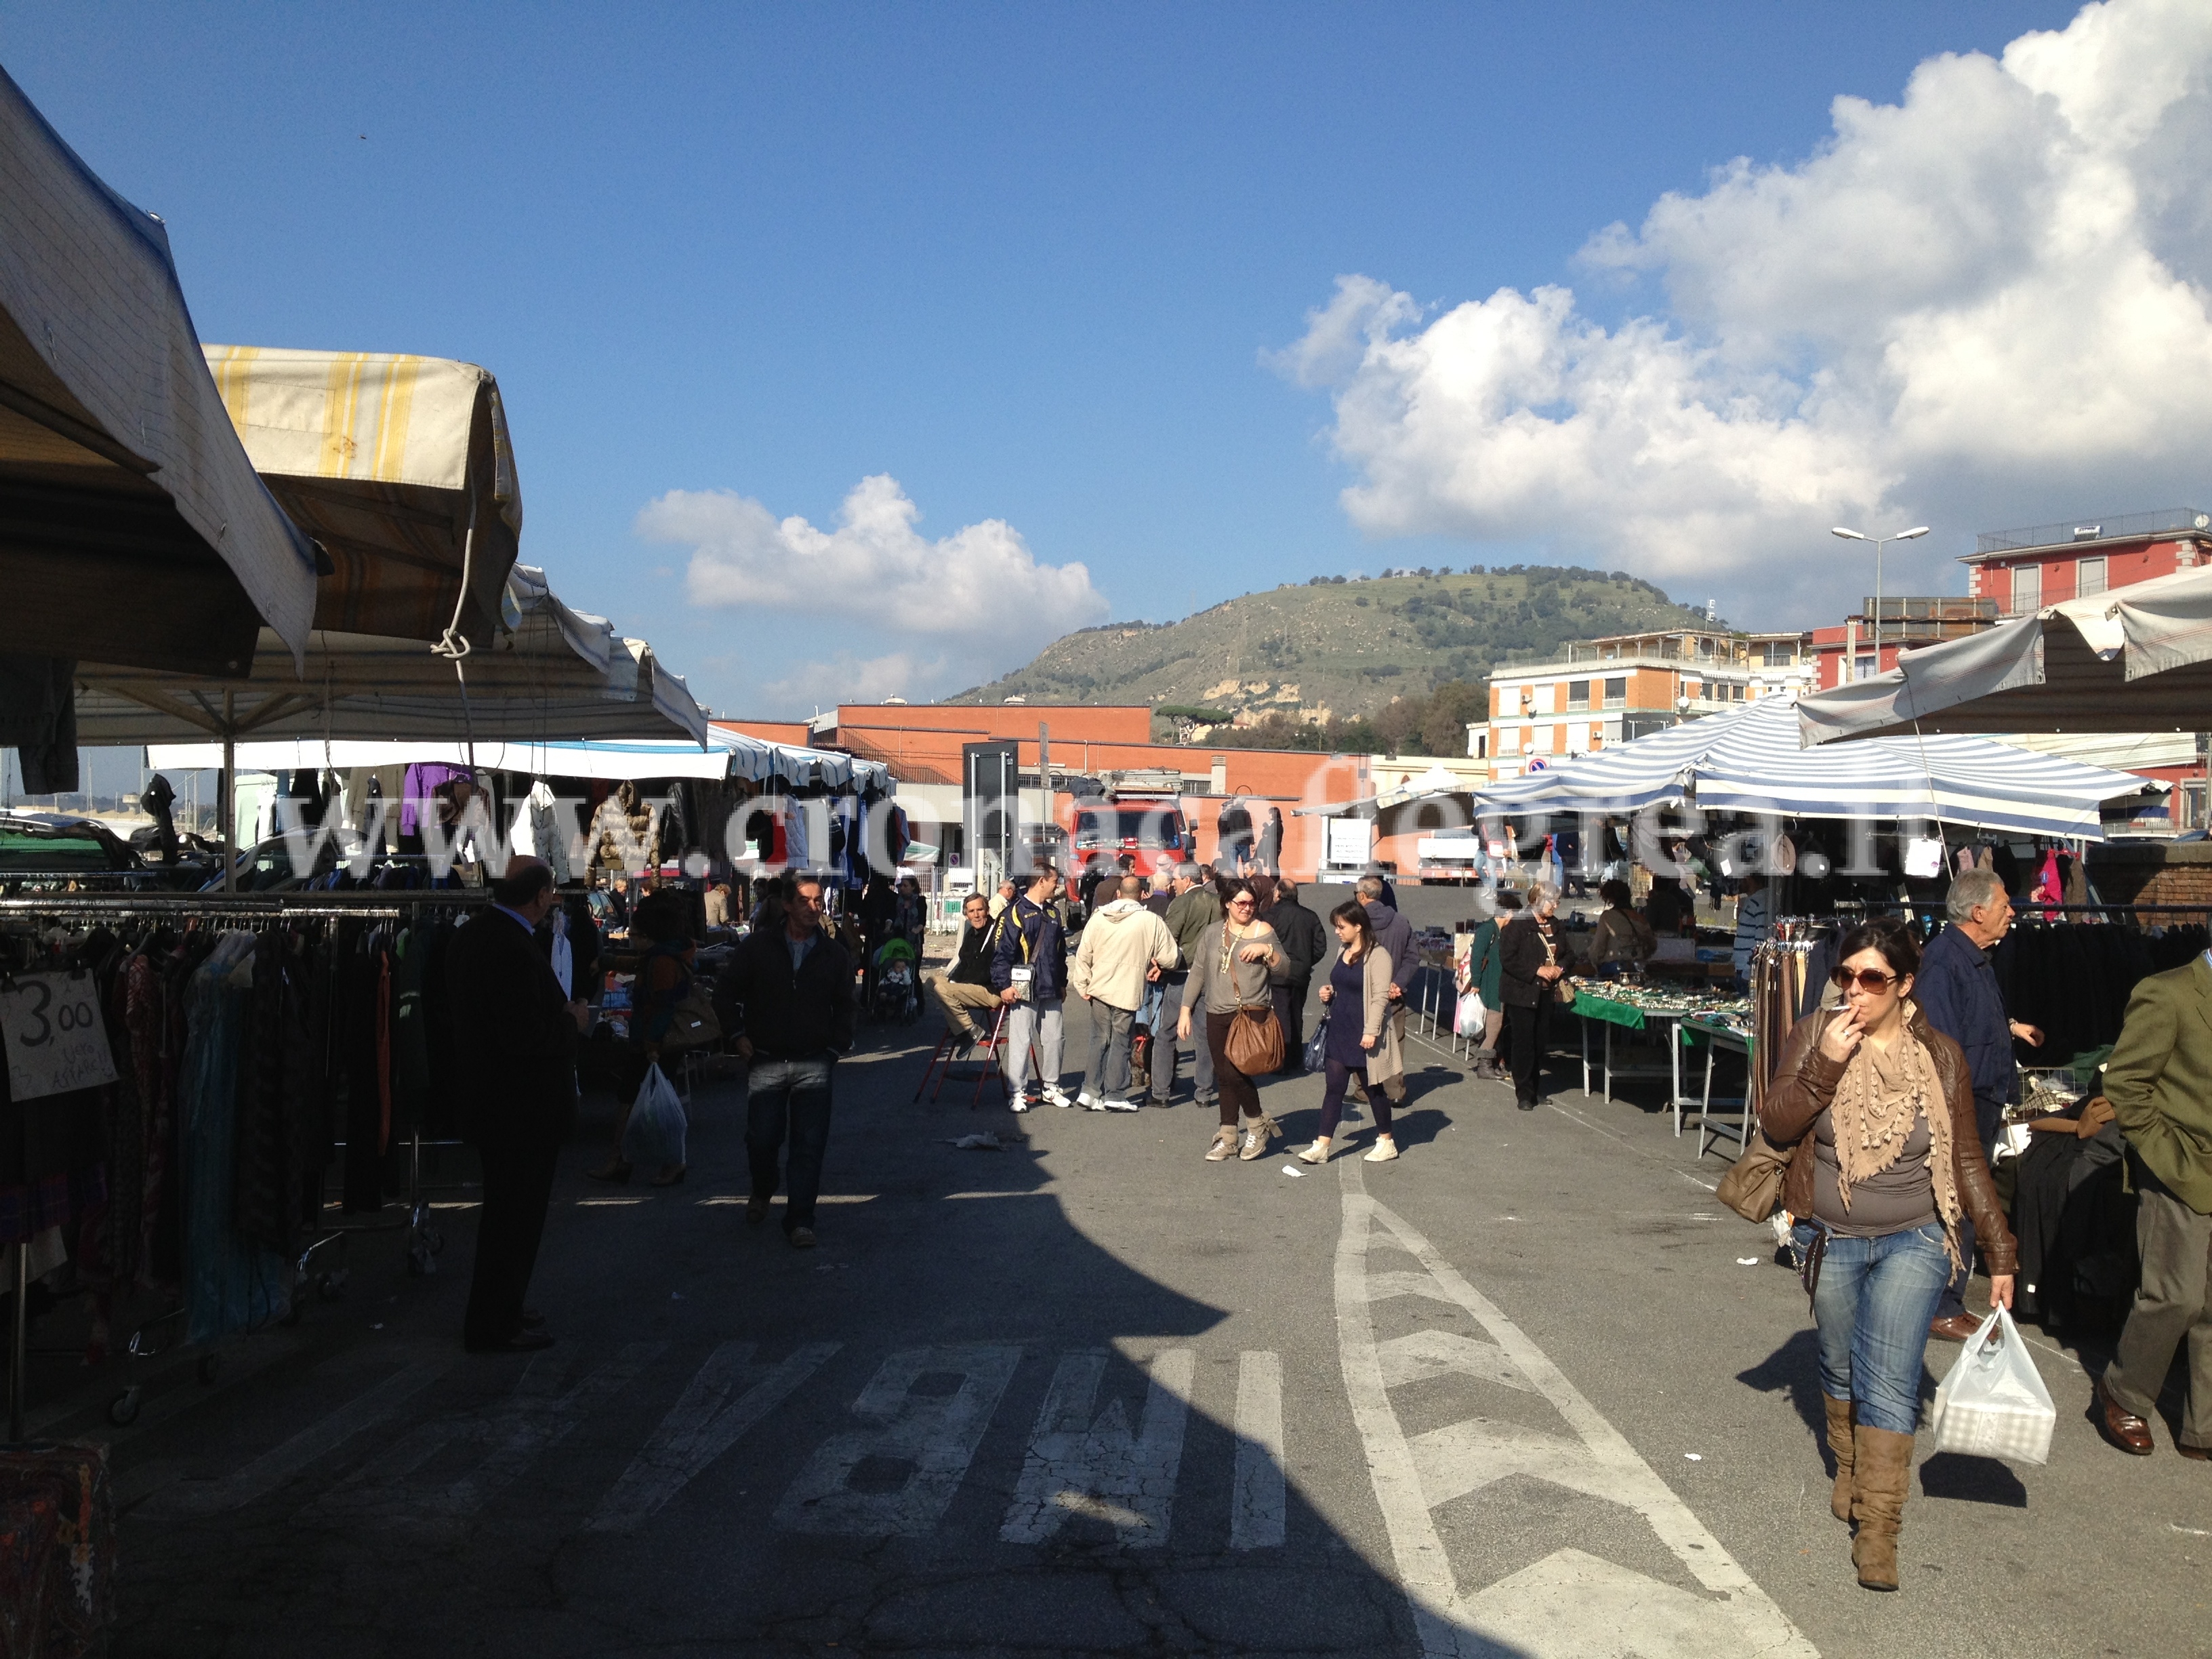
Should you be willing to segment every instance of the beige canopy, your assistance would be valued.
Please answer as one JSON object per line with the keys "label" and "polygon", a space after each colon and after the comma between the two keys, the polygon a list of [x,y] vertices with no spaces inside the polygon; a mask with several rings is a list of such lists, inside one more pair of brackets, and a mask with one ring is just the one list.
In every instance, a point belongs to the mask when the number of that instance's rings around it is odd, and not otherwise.
{"label": "beige canopy", "polygon": [[286,655],[304,646],[315,607],[315,553],[258,478],[225,415],[183,299],[161,222],[118,197],[70,149],[4,72],[0,74],[0,652],[64,659],[93,657],[182,672],[242,671],[265,623]]}
{"label": "beige canopy", "polygon": [[646,641],[617,636],[605,619],[572,610],[550,592],[541,571],[517,564],[507,581],[506,617],[495,635],[455,664],[417,640],[316,629],[301,672],[272,635],[264,634],[250,675],[238,679],[161,675],[112,665],[80,663],[76,678],[77,741],[90,745],[246,738],[494,739],[544,742],[589,739],[707,739],[707,720],[680,677],[661,667]]}
{"label": "beige canopy", "polygon": [[322,630],[435,641],[453,623],[465,572],[469,595],[458,619],[461,634],[479,645],[493,638],[503,585],[517,556],[523,507],[499,388],[492,375],[475,365],[427,356],[210,345],[204,354],[224,404],[253,465],[292,519],[322,546],[332,568],[319,583],[313,622]]}

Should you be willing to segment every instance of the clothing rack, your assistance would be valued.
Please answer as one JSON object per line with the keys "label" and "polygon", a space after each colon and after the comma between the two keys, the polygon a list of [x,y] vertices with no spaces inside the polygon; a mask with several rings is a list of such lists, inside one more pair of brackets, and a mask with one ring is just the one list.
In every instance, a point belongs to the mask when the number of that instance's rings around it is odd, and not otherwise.
{"label": "clothing rack", "polygon": [[[405,921],[428,909],[475,908],[489,901],[483,889],[374,889],[295,894],[59,892],[0,897],[0,933],[21,933],[52,926],[141,920],[216,925],[224,931],[258,931],[298,921]],[[342,1257],[351,1232],[407,1228],[409,1272],[418,1278],[432,1273],[444,1240],[428,1223],[428,1204],[422,1182],[423,1139],[419,1123],[410,1135],[406,1211],[400,1220],[334,1224],[297,1250],[288,1324],[298,1319],[298,1291],[311,1282],[325,1298],[334,1297],[346,1273],[343,1267],[315,1272],[318,1254],[334,1245]],[[21,1442],[27,1404],[28,1240],[16,1249],[8,1380],[9,1439]],[[156,1353],[152,1334],[185,1317],[181,1306],[147,1320],[132,1330],[123,1349],[127,1366]],[[143,1382],[127,1370],[125,1389],[109,1404],[110,1420],[125,1425],[137,1416]],[[212,1382],[220,1366],[217,1354],[204,1354],[197,1370],[202,1383]]]}

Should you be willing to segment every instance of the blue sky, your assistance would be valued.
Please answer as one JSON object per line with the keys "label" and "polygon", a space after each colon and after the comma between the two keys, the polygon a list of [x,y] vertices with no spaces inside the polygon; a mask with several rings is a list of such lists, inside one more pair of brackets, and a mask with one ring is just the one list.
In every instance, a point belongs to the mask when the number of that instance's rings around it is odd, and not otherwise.
{"label": "blue sky", "polygon": [[[1980,173],[1927,183],[1948,121],[2002,132],[2074,50],[2065,43],[2002,73],[1930,68],[1895,131],[1838,134],[1832,99],[1896,106],[1923,61],[2067,27],[2073,6],[1870,4],[1844,5],[407,8],[10,6],[0,21],[0,62],[111,185],[167,220],[196,321],[207,341],[423,352],[480,362],[500,377],[516,441],[527,514],[523,547],[572,601],[651,639],[718,711],[778,713],[859,691],[938,695],[1014,665],[1066,623],[1175,616],[1276,581],[1387,565],[1541,558],[1634,569],[1745,622],[1812,625],[1867,586],[1824,532],[1846,514],[1913,513],[1934,523],[1918,585],[1959,591],[1954,556],[1993,525],[2195,500],[2193,450],[2055,479],[2033,454],[1972,459],[1975,489],[1929,483],[1961,441],[1909,382],[1884,413],[1844,422],[1852,369],[1965,314],[2008,251],[1993,243],[1929,299],[1923,253],[1861,277],[1840,246],[1830,289],[1741,292],[1741,271],[1784,262],[1775,226],[1891,179],[1942,227],[2033,185]],[[1606,410],[1656,371],[1684,378],[1642,437],[1707,405],[1728,411],[1674,480],[1612,498]],[[1408,400],[1518,337],[1565,365],[1488,385],[1471,428],[1424,429]],[[1438,454],[1494,456],[1515,421],[1577,453],[1528,476],[1455,477]],[[2148,209],[2139,240],[2188,286],[2203,228],[2187,202]],[[945,562],[981,573],[931,595],[932,542],[977,527]],[[2180,117],[2138,163],[2148,178],[2199,131]],[[2121,18],[2148,52],[2171,17],[2131,0]],[[1888,221],[1862,204],[1849,244],[1880,243]],[[835,533],[848,495],[882,477],[850,532]],[[1724,190],[1710,173],[1741,155],[1753,169]],[[2198,73],[2171,100],[2186,116],[2204,100]],[[1827,174],[1803,164],[1825,145],[1843,154]],[[2194,38],[2163,52],[2202,67]]]}

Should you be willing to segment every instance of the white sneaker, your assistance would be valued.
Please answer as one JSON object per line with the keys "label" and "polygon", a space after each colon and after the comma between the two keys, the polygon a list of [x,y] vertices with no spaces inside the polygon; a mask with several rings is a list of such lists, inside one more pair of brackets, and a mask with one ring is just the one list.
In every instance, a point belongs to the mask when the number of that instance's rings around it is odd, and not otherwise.
{"label": "white sneaker", "polygon": [[1133,1112],[1140,1109],[1140,1102],[1132,1099],[1119,1099],[1107,1098],[1101,1103],[1101,1109],[1108,1111],[1124,1112]]}
{"label": "white sneaker", "polygon": [[1025,1113],[1030,1110],[1034,1103],[1026,1094],[1017,1094],[1010,1103],[1010,1109],[1016,1113]]}
{"label": "white sneaker", "polygon": [[1064,1109],[1069,1109],[1076,1106],[1079,1103],[1054,1085],[1047,1085],[1042,1091],[1042,1098],[1045,1103]]}
{"label": "white sneaker", "polygon": [[1075,1099],[1075,1104],[1083,1109],[1095,1110],[1103,1109],[1102,1101],[1086,1089],[1079,1093]]}

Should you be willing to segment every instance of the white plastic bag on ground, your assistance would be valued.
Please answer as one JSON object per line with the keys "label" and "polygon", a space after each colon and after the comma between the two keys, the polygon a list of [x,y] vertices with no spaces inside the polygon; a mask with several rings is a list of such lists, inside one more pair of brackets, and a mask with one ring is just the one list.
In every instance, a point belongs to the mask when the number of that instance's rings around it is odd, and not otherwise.
{"label": "white plastic bag on ground", "polygon": [[1936,1449],[2038,1465],[2046,1463],[2057,1419],[2054,1403],[2009,1313],[1999,1307],[1984,1320],[1938,1389],[1931,1419]]}
{"label": "white plastic bag on ground", "polygon": [[648,1066],[624,1132],[622,1155],[626,1161],[645,1166],[680,1166],[685,1163],[686,1121],[681,1100],[657,1063]]}

